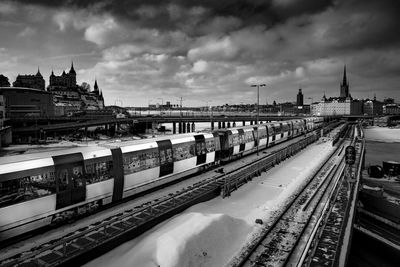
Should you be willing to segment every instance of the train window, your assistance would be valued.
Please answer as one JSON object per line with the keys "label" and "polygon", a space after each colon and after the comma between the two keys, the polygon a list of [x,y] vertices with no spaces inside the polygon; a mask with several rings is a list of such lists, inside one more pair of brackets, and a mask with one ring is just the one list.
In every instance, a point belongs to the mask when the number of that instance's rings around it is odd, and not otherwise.
{"label": "train window", "polygon": [[195,144],[193,143],[179,143],[181,144],[177,144],[173,145],[173,157],[174,161],[178,161],[193,157],[195,156]]}
{"label": "train window", "polygon": [[78,167],[74,167],[72,171],[72,182],[74,187],[80,187],[84,186],[83,171],[83,170],[82,166],[76,166]]}
{"label": "train window", "polygon": [[214,137],[215,151],[220,151],[221,149],[221,145],[219,137],[216,137],[215,139]]}
{"label": "train window", "polygon": [[239,139],[239,143],[242,144],[244,144],[246,142],[245,137],[245,133],[241,134],[238,134]]}
{"label": "train window", "polygon": [[166,162],[171,163],[173,162],[173,155],[172,148],[167,148],[165,151],[164,149],[165,153],[165,158]]}
{"label": "train window", "polygon": [[228,139],[229,141],[229,147],[232,147],[240,144],[239,135],[238,133],[234,134],[229,135]]}
{"label": "train window", "polygon": [[286,123],[280,125],[282,125],[282,131],[285,132],[289,131],[289,125]]}
{"label": "train window", "polygon": [[207,139],[205,142],[206,145],[206,149],[208,153],[211,152],[212,152],[216,150],[215,146],[215,142],[214,138],[210,139]]}
{"label": "train window", "polygon": [[[245,132],[245,142],[247,143],[253,141],[254,141],[253,132],[251,131],[247,132]],[[254,132],[256,136],[257,134],[256,130],[255,132]]]}
{"label": "train window", "polygon": [[21,202],[48,195],[55,193],[55,187],[54,172],[46,172],[36,175],[27,176],[17,179],[0,182],[0,207],[11,205]]}
{"label": "train window", "polygon": [[265,128],[261,128],[261,130],[260,128],[258,133],[259,135],[259,139],[263,139],[267,137],[267,132]]}
{"label": "train window", "polygon": [[123,155],[123,162],[124,174],[128,174],[141,171],[147,169],[154,168],[158,166],[159,166],[159,159],[158,150],[156,149],[149,149],[151,150],[137,151],[129,153]]}
{"label": "train window", "polygon": [[206,143],[204,142],[197,142],[196,145],[196,153],[197,155],[201,155],[207,153],[206,147]]}
{"label": "train window", "polygon": [[58,179],[58,185],[59,191],[63,191],[67,189],[68,187],[68,170],[66,169],[61,169],[58,173],[57,171],[57,175],[56,179]]}
{"label": "train window", "polygon": [[113,178],[112,176],[113,168],[113,164],[111,160],[104,159],[104,160],[88,163],[86,165],[86,184],[90,184],[99,182],[107,180]]}
{"label": "train window", "polygon": [[172,149],[168,148],[169,149],[161,150],[160,151],[160,165],[163,165],[167,163],[171,163],[173,162],[173,158]]}
{"label": "train window", "polygon": [[268,132],[269,136],[275,136],[275,130],[274,126],[270,126],[272,127],[268,128]]}

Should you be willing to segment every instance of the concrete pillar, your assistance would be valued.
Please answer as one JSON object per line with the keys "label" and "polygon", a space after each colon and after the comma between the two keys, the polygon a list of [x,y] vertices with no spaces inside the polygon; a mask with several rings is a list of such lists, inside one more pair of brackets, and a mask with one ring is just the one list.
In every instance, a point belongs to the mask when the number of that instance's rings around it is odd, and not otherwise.
{"label": "concrete pillar", "polygon": [[221,129],[221,122],[218,122],[218,129]]}
{"label": "concrete pillar", "polygon": [[193,121],[191,127],[191,132],[195,132],[195,124]]}
{"label": "concrete pillar", "polygon": [[214,122],[211,122],[211,129],[213,132],[214,128]]}
{"label": "concrete pillar", "polygon": [[190,121],[189,123],[188,121],[187,126],[187,133],[190,133],[191,131]]}
{"label": "concrete pillar", "polygon": [[226,128],[226,125],[224,120],[222,123],[222,128]]}
{"label": "concrete pillar", "polygon": [[174,122],[172,123],[173,127],[173,134],[176,134],[176,123]]}
{"label": "concrete pillar", "polygon": [[230,128],[231,126],[230,122],[227,122],[227,128]]}

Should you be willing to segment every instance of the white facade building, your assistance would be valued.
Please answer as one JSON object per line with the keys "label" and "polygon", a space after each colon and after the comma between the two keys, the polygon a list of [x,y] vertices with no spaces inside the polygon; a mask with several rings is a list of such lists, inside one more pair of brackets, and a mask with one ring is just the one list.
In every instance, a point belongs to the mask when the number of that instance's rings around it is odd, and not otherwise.
{"label": "white facade building", "polygon": [[319,103],[312,105],[311,114],[319,116],[350,115],[362,115],[362,105],[363,105],[361,101],[355,101],[350,98],[346,98],[346,100],[340,100],[340,98],[336,98],[327,100],[323,98]]}

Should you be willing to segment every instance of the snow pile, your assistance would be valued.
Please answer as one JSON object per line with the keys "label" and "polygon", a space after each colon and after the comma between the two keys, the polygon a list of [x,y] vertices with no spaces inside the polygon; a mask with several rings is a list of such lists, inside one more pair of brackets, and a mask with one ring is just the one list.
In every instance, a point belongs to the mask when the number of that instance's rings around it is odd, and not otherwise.
{"label": "snow pile", "polygon": [[109,253],[89,263],[87,266],[132,266],[150,267],[157,266],[167,267],[178,266],[223,266],[241,247],[245,237],[251,232],[252,227],[242,220],[233,218],[223,214],[212,214],[188,213],[176,217],[167,223],[157,227],[147,233],[137,241],[133,240],[121,246]]}
{"label": "snow pile", "polygon": [[245,236],[251,231],[251,226],[241,220],[222,214],[210,214],[190,213],[177,218],[183,222],[179,225],[176,225],[157,239],[156,261],[162,266],[222,266],[230,256],[242,246],[238,239],[239,236]]}
{"label": "snow pile", "polygon": [[363,189],[374,191],[382,191],[382,188],[378,187],[374,187],[366,185],[361,186],[363,187]]}
{"label": "snow pile", "polygon": [[376,127],[372,127],[370,128],[366,128],[364,132],[365,132],[365,136],[366,140],[370,141],[389,142],[400,142],[400,129],[398,128],[390,128]]}

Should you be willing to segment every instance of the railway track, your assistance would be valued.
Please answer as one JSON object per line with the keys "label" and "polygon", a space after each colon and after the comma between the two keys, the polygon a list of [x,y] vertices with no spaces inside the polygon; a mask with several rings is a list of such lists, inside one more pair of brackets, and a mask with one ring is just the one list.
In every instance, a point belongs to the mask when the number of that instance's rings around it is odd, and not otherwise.
{"label": "railway track", "polygon": [[339,182],[341,176],[339,174],[343,171],[344,165],[343,157],[339,157],[341,152],[339,147],[343,146],[343,141],[332,154],[330,158],[325,162],[305,184],[291,200],[279,216],[277,216],[272,224],[265,228],[261,235],[253,242],[241,256],[239,261],[236,262],[236,266],[283,266],[287,264],[308,225],[311,223],[311,219],[316,216],[321,212],[320,207],[321,200],[334,189]]}
{"label": "railway track", "polygon": [[[129,209],[96,223],[52,241],[38,245],[30,250],[7,258],[0,261],[0,266],[45,266],[68,265],[76,263],[81,264],[142,233],[160,222],[193,205],[212,198],[218,195],[227,183],[231,185],[236,184],[242,180],[230,179],[233,177],[256,175],[260,172],[267,169],[304,148],[305,147],[319,138],[316,134],[312,134],[296,143],[290,145],[286,148],[278,149],[271,154],[267,153],[254,162],[245,164],[238,169],[223,173],[197,183],[185,189],[158,199],[139,208]],[[266,165],[267,161],[271,165]]]}
{"label": "railway track", "polygon": [[[349,234],[345,227],[350,224],[347,221],[351,206],[355,199],[353,199],[355,190],[357,190],[358,185],[351,181],[344,180],[344,177],[343,180],[338,186],[334,192],[328,203],[324,217],[321,217],[309,243],[302,259],[298,262],[298,266],[336,266],[341,264],[339,262],[344,260],[340,258],[341,247],[343,238],[342,233]],[[364,154],[364,143],[354,138],[352,145],[356,146],[357,155],[358,155],[355,166],[357,176],[361,171],[362,158]],[[362,133],[355,136],[362,137]]]}

